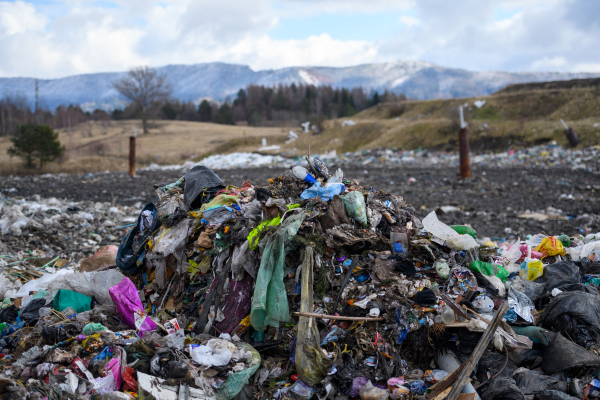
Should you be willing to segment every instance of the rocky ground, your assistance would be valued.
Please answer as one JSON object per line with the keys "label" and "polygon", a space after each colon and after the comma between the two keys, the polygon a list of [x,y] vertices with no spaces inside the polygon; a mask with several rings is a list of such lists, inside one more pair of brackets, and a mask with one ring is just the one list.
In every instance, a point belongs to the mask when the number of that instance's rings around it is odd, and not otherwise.
{"label": "rocky ground", "polygon": [[[441,206],[452,206],[439,216],[446,224],[471,224],[483,236],[494,238],[514,238],[541,232],[574,235],[600,231],[600,175],[588,170],[573,170],[564,166],[524,168],[520,166],[497,167],[473,166],[471,179],[461,180],[458,176],[458,166],[408,166],[400,165],[390,166],[369,164],[365,166],[342,166],[347,180],[357,179],[361,184],[371,185],[374,189],[388,191],[402,196],[417,209],[420,217]],[[184,174],[183,170],[138,171],[139,177],[131,178],[124,172],[110,172],[80,175],[53,175],[18,177],[3,177],[0,181],[0,193],[5,198],[30,198],[35,195],[45,198],[54,197],[61,200],[80,201],[109,202],[117,206],[127,206],[156,200],[153,184],[172,182]],[[246,180],[256,184],[264,184],[271,177],[286,173],[287,169],[278,167],[259,167],[253,168],[216,171],[226,184],[240,185]],[[527,212],[535,214],[538,219],[522,218]]]}

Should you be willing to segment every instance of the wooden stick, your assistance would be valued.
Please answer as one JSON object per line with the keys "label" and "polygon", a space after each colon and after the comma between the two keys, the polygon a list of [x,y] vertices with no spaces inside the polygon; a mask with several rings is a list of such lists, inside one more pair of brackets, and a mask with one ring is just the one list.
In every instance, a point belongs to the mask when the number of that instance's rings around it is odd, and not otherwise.
{"label": "wooden stick", "polygon": [[376,318],[370,317],[349,317],[330,315],[326,315],[314,313],[304,313],[294,312],[293,315],[295,316],[312,317],[320,319],[342,320],[357,321],[382,321],[385,319],[380,317]]}
{"label": "wooden stick", "polygon": [[471,312],[482,320],[488,324],[490,324],[490,321],[485,318],[476,312],[468,308],[465,308],[470,312]]}
{"label": "wooden stick", "polygon": [[472,354],[466,362],[453,387],[447,398],[449,400],[457,400],[458,397],[463,388],[466,384],[477,363],[483,354],[494,334],[500,321],[505,315],[509,307],[508,302],[504,302],[500,307],[496,313],[492,321],[488,326]]}

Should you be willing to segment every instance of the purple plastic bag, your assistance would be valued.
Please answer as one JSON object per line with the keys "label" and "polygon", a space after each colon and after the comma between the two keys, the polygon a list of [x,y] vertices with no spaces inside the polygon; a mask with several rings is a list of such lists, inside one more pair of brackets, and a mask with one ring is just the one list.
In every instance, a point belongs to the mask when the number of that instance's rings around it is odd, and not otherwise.
{"label": "purple plastic bag", "polygon": [[359,393],[360,389],[370,380],[366,377],[362,376],[361,377],[357,377],[353,379],[353,381],[351,389],[349,393],[350,398],[351,397],[355,397],[359,396]]}
{"label": "purple plastic bag", "polygon": [[138,331],[140,336],[143,336],[145,332],[156,330],[156,324],[146,314],[136,288],[129,278],[125,278],[119,283],[108,290],[111,298],[115,304],[118,313],[121,317],[126,325]]}

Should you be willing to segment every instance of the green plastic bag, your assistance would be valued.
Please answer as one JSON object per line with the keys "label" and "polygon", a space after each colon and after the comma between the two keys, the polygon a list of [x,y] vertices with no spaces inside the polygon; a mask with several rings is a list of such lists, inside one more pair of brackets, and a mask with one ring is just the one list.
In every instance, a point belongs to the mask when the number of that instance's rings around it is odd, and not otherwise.
{"label": "green plastic bag", "polygon": [[347,213],[349,217],[355,219],[360,225],[367,226],[366,204],[362,192],[358,191],[352,191],[345,195],[340,196],[344,204]]}
{"label": "green plastic bag", "polygon": [[60,289],[55,296],[53,300],[53,308],[58,311],[62,312],[65,308],[71,307],[78,313],[91,310],[92,298],[88,296],[72,291],[64,289]]}
{"label": "green plastic bag", "polygon": [[236,372],[229,376],[223,385],[221,386],[216,394],[218,400],[230,400],[236,397],[237,395],[249,381],[253,374],[254,374],[261,364],[261,356],[251,345],[242,342],[238,344],[246,351],[250,351],[252,355],[250,367],[244,370]]}
{"label": "green plastic bag", "polygon": [[289,310],[286,291],[283,280],[284,276],[285,259],[286,251],[285,247],[296,235],[307,213],[303,210],[297,214],[286,218],[276,233],[268,237],[261,246],[263,250],[261,262],[257,275],[251,309],[250,320],[254,329],[260,332],[264,332],[268,326],[280,327],[280,325],[289,321]]}
{"label": "green plastic bag", "polygon": [[[298,329],[295,354],[295,366],[300,380],[310,386],[313,386],[321,382],[327,375],[327,368],[332,364],[332,360],[325,358],[320,346],[319,334],[315,318],[311,317],[299,317]],[[301,271],[302,276],[301,287],[301,294],[300,313],[313,312],[314,308],[313,293],[313,251],[312,247],[305,247],[305,253],[304,260]]]}
{"label": "green plastic bag", "polygon": [[469,226],[465,225],[451,225],[450,227],[455,231],[460,234],[467,234],[474,238],[475,239],[477,238],[477,234],[476,230]]}
{"label": "green plastic bag", "polygon": [[510,274],[505,268],[500,265],[481,261],[477,260],[472,262],[468,265],[471,270],[479,272],[487,276],[495,276],[499,278],[502,282],[506,282]]}
{"label": "green plastic bag", "polygon": [[106,328],[100,323],[88,323],[88,324],[84,326],[82,333],[86,336],[89,336],[102,331],[106,330]]}

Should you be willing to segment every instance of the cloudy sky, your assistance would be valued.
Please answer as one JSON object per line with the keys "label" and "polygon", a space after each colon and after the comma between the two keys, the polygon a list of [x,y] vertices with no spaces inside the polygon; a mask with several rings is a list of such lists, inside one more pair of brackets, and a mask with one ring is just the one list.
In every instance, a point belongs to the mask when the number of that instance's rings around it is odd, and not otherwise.
{"label": "cloudy sky", "polygon": [[188,64],[217,61],[246,64],[256,70],[304,65],[341,66],[401,60],[422,60],[446,66],[474,70],[600,72],[600,0],[232,0],[56,0],[0,1],[0,77],[30,76],[52,78],[84,73],[118,71],[142,65]]}

